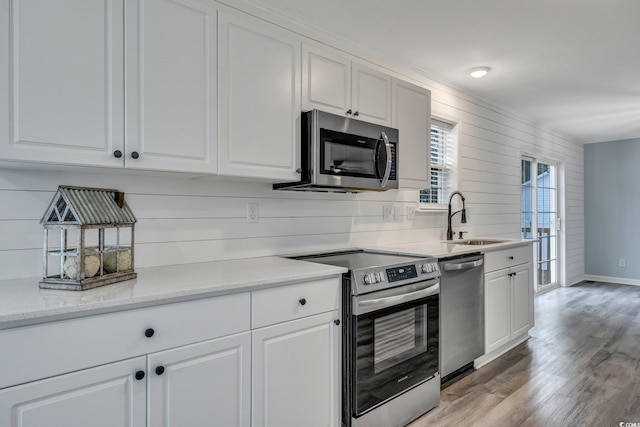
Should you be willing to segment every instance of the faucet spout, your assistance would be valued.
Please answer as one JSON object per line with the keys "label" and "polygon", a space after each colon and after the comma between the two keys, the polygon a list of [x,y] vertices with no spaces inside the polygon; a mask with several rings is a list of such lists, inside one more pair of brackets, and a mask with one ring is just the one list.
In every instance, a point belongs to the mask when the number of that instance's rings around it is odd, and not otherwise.
{"label": "faucet spout", "polygon": [[[447,236],[447,240],[453,240],[454,233],[452,229],[452,217],[456,214],[460,212],[461,214],[461,223],[466,223],[467,221],[466,215],[465,198],[463,194],[459,191],[454,191],[451,195],[449,200],[448,207],[448,221]],[[463,205],[461,210],[456,211],[452,213],[452,200],[455,195],[459,195],[462,201]]]}

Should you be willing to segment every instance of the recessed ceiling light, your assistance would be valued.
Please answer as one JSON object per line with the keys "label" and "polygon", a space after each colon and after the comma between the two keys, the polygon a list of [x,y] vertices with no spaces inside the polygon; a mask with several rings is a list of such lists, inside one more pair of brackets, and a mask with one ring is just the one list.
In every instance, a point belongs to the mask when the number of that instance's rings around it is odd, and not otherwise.
{"label": "recessed ceiling light", "polygon": [[478,78],[480,78],[486,76],[491,69],[492,68],[485,66],[481,66],[483,67],[477,67],[469,70],[468,73],[471,77]]}

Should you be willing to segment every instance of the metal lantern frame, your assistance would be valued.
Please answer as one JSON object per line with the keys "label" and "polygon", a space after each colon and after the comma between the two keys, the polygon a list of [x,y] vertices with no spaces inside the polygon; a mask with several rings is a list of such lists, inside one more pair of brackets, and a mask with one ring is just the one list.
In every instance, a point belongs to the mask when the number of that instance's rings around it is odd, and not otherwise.
{"label": "metal lantern frame", "polygon": [[[135,224],[137,220],[124,200],[124,193],[113,189],[90,188],[84,187],[60,186],[41,221],[44,230],[43,279],[39,284],[40,288],[74,290],[84,290],[136,278],[134,261]],[[87,237],[91,230],[97,230],[97,245],[87,247]],[[100,262],[96,272],[91,275],[87,274],[87,261],[91,256],[93,263]],[[51,263],[49,259],[59,257],[59,274],[50,274]],[[52,233],[59,233],[58,248],[50,248]],[[106,232],[111,229],[115,230],[115,242],[107,242]],[[130,242],[124,242],[121,238],[123,229],[129,229]],[[121,261],[121,255],[130,256],[130,262]],[[71,231],[76,232],[76,239],[68,237]],[[106,268],[107,257],[110,261],[110,268]],[[74,271],[74,274],[68,274],[67,270]]]}

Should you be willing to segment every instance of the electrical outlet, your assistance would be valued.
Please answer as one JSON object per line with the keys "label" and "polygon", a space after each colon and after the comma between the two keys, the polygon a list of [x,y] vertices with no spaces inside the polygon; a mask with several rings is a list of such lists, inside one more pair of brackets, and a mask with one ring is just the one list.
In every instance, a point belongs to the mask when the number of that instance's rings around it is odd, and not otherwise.
{"label": "electrical outlet", "polygon": [[622,268],[626,267],[626,260],[624,258],[620,258],[622,259],[619,259],[619,267],[624,267]]}
{"label": "electrical outlet", "polygon": [[393,208],[393,221],[396,222],[401,222],[403,218],[402,217],[402,206],[394,205]]}
{"label": "electrical outlet", "polygon": [[410,220],[414,218],[415,216],[416,208],[414,205],[411,205],[407,206],[407,220]]}
{"label": "electrical outlet", "polygon": [[386,221],[390,221],[392,220],[393,210],[393,206],[391,205],[384,205],[383,208],[383,220]]}
{"label": "electrical outlet", "polygon": [[259,204],[257,203],[247,203],[246,207],[247,209],[247,223],[257,223],[259,219]]}

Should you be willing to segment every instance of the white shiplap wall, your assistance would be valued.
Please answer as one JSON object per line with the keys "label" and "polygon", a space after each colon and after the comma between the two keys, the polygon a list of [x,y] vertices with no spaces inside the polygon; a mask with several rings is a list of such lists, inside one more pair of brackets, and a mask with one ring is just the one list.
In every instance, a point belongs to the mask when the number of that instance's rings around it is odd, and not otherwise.
{"label": "white shiplap wall", "polygon": [[[124,174],[120,171],[103,169],[91,172],[72,168],[56,170],[8,168],[0,165],[0,280],[42,275],[42,231],[39,221],[59,184],[116,188],[127,193],[127,200],[139,220],[136,229],[136,268],[280,254],[445,238],[446,212],[419,213],[409,221],[404,214],[398,222],[383,222],[383,204],[393,204],[403,209],[417,199],[417,192],[410,190],[355,195],[282,192],[271,191],[271,183],[239,181],[146,173]],[[466,194],[470,223],[455,228],[470,231],[469,235],[518,238],[520,226],[520,158],[522,153],[559,161],[565,171],[566,215],[562,242],[566,249],[566,268],[561,272],[564,285],[580,281],[584,273],[584,254],[583,152],[581,145],[546,131],[459,91],[428,79],[412,71],[377,62],[391,74],[404,77],[431,90],[433,114],[461,122],[459,144],[459,188]],[[248,202],[259,203],[259,223],[246,223],[246,206]]]}

